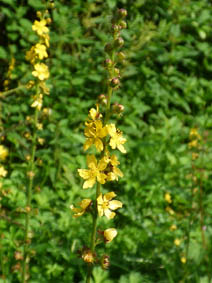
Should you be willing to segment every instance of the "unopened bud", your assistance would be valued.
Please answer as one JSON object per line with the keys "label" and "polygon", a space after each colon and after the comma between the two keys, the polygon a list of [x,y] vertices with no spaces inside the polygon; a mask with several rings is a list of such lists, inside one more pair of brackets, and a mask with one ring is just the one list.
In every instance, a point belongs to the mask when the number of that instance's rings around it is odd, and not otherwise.
{"label": "unopened bud", "polygon": [[16,251],[14,255],[15,259],[18,260],[23,260],[23,256],[21,252],[17,251]]}
{"label": "unopened bud", "polygon": [[38,10],[36,14],[38,18],[41,18],[42,17],[42,13],[39,11]]}
{"label": "unopened bud", "polygon": [[112,28],[114,32],[118,32],[120,29],[119,25],[115,24],[114,25],[113,23]]}
{"label": "unopened bud", "polygon": [[114,103],[112,107],[114,113],[117,114],[121,114],[124,110],[124,106],[122,104]]}
{"label": "unopened bud", "polygon": [[109,268],[110,263],[109,260],[109,256],[107,255],[103,255],[101,259],[101,266],[103,270],[104,268],[104,270]]}
{"label": "unopened bud", "polygon": [[116,78],[113,78],[110,82],[112,86],[112,87],[116,87],[120,84],[120,80],[119,79],[115,77]]}
{"label": "unopened bud", "polygon": [[47,18],[47,23],[50,24],[52,23],[52,19],[51,18]]}
{"label": "unopened bud", "polygon": [[98,97],[98,102],[103,105],[107,105],[107,99],[105,95],[104,94],[100,94]]}
{"label": "unopened bud", "polygon": [[106,59],[104,62],[104,66],[109,68],[113,66],[113,63],[111,59]]}
{"label": "unopened bud", "polygon": [[122,29],[126,29],[127,27],[127,25],[125,21],[121,21],[119,25],[120,28]]}
{"label": "unopened bud", "polygon": [[25,210],[28,214],[31,210],[30,206],[27,206],[25,209]]}
{"label": "unopened bud", "polygon": [[81,256],[84,261],[88,263],[93,263],[95,261],[95,257],[91,250],[87,248],[84,248],[82,252],[82,255]]}
{"label": "unopened bud", "polygon": [[115,46],[118,47],[122,47],[124,45],[124,41],[123,38],[120,37],[116,39],[114,43]]}
{"label": "unopened bud", "polygon": [[120,77],[120,70],[117,68],[114,69],[114,75],[115,73],[116,77]]}
{"label": "unopened bud", "polygon": [[119,18],[122,19],[126,17],[127,15],[127,10],[122,8],[123,9],[118,9],[117,13]]}

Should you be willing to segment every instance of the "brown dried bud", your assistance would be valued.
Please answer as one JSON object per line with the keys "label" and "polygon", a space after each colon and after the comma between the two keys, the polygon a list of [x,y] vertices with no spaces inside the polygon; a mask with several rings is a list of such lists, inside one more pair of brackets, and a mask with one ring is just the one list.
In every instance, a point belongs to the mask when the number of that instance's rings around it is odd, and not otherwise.
{"label": "brown dried bud", "polygon": [[109,268],[110,263],[109,260],[109,256],[107,255],[103,255],[101,259],[101,266],[103,270],[104,268],[104,270]]}
{"label": "brown dried bud", "polygon": [[17,251],[16,251],[14,255],[15,259],[18,260],[23,260],[23,256],[21,252]]}

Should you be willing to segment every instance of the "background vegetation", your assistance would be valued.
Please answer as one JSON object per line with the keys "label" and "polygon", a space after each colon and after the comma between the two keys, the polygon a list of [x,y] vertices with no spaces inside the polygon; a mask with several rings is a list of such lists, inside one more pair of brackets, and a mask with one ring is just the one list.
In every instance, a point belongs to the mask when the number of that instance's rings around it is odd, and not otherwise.
{"label": "background vegetation", "polygon": [[[89,108],[95,104],[97,96],[105,91],[104,47],[110,36],[108,23],[115,8],[125,8],[128,12],[128,29],[122,32],[125,43],[126,63],[122,69],[122,86],[113,99],[125,106],[124,116],[119,117],[118,124],[127,139],[127,154],[120,156],[121,166],[124,176],[119,182],[111,184],[111,189],[118,192],[125,207],[119,210],[115,225],[120,233],[108,247],[111,264],[109,271],[103,271],[99,268],[94,268],[95,283],[124,282],[140,283],[171,282],[210,282],[212,273],[212,228],[211,224],[212,202],[212,153],[211,149],[212,109],[212,86],[211,82],[212,66],[212,8],[210,0],[95,0],[80,0],[62,1],[57,0],[51,14],[52,19],[48,65],[51,73],[48,83],[50,95],[45,97],[44,106],[51,109],[49,115],[43,114],[43,129],[39,134],[46,142],[39,145],[36,153],[37,171],[33,196],[34,217],[31,222],[32,237],[30,269],[30,283],[63,282],[82,282],[86,272],[85,265],[77,256],[77,250],[86,244],[91,223],[89,216],[73,219],[69,206],[86,196],[82,190],[82,181],[77,173],[77,168],[85,168],[85,157],[82,146],[84,141],[83,132],[84,124]],[[25,53],[35,41],[35,36],[31,28],[32,23],[36,18],[36,11],[46,9],[42,0],[0,0],[0,69],[1,73],[0,86],[2,93],[0,100],[1,144],[8,148],[9,155],[4,164],[8,172],[7,177],[1,179],[0,238],[1,282],[19,282],[21,261],[14,258],[15,252],[23,250],[23,224],[24,218],[27,157],[30,153],[31,145],[29,136],[30,128],[27,117],[33,113],[29,91],[24,87],[31,77],[31,66],[25,59]],[[189,147],[189,131],[196,127],[201,137],[198,147]],[[199,154],[198,158],[192,161],[193,151]],[[11,62],[15,62],[13,71],[8,71]],[[16,90],[5,93],[8,88]]]}

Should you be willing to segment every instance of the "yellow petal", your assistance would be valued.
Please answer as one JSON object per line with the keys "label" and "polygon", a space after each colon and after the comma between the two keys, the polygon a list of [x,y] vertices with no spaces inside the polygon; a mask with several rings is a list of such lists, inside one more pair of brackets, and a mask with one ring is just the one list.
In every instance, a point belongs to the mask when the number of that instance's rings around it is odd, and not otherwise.
{"label": "yellow petal", "polygon": [[103,173],[99,173],[97,176],[97,181],[102,184],[106,183],[105,182],[105,179],[108,177]]}
{"label": "yellow petal", "polygon": [[83,189],[85,189],[93,187],[96,181],[96,178],[92,178],[88,179],[88,180],[84,182],[83,187]]}
{"label": "yellow petal", "polygon": [[122,207],[122,202],[121,202],[117,200],[113,200],[109,202],[109,207],[111,210],[115,210]]}
{"label": "yellow petal", "polygon": [[90,204],[91,203],[91,199],[83,199],[80,204],[80,207],[85,210]]}
{"label": "yellow petal", "polygon": [[94,120],[96,119],[97,113],[96,109],[92,108],[91,108],[89,112],[91,118]]}
{"label": "yellow petal", "polygon": [[117,230],[114,228],[108,228],[110,229],[106,229],[104,232],[104,236],[107,242],[108,243],[112,241],[116,236],[117,234]]}
{"label": "yellow petal", "polygon": [[98,205],[104,204],[103,203],[103,201],[102,194],[100,194],[97,199],[97,201]]}
{"label": "yellow petal", "polygon": [[83,147],[84,151],[85,151],[90,148],[90,147],[93,143],[93,140],[90,138],[86,139],[86,140]]}
{"label": "yellow petal", "polygon": [[104,195],[104,200],[105,200],[109,201],[115,197],[116,197],[116,196],[115,192],[109,192]]}
{"label": "yellow petal", "polygon": [[92,169],[96,169],[97,167],[97,161],[94,155],[87,155],[87,163],[88,167]]}
{"label": "yellow petal", "polygon": [[94,143],[96,147],[96,148],[99,152],[103,150],[103,141],[102,143],[101,139],[97,138],[94,140]]}
{"label": "yellow petal", "polygon": [[116,141],[112,138],[111,137],[109,144],[113,150],[114,149],[116,148]]}
{"label": "yellow petal", "polygon": [[115,217],[116,213],[111,211],[110,209],[104,209],[104,213],[107,218],[109,219],[113,219]]}
{"label": "yellow petal", "polygon": [[115,167],[113,169],[114,174],[119,175],[117,176],[123,177],[123,173],[122,172],[119,168]]}
{"label": "yellow petal", "polygon": [[105,158],[102,158],[99,162],[98,167],[99,171],[103,171],[107,166],[107,163]]}
{"label": "yellow petal", "polygon": [[80,176],[84,179],[86,179],[90,178],[90,170],[86,169],[78,169],[78,172]]}
{"label": "yellow petal", "polygon": [[116,128],[115,124],[109,124],[108,126],[107,124],[107,129],[110,136],[113,137],[116,133]]}
{"label": "yellow petal", "polygon": [[119,144],[117,147],[122,153],[126,153],[126,151],[123,145]]}

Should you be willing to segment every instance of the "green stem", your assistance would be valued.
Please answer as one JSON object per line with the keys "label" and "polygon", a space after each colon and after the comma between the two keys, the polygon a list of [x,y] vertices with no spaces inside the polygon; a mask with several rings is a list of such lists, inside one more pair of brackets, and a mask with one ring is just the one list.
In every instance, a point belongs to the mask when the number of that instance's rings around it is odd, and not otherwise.
{"label": "green stem", "polygon": [[2,92],[0,92],[0,99],[2,99],[3,97],[3,99],[13,93],[15,93],[21,90],[26,88],[27,87],[23,85],[21,86],[20,86],[10,90]]}
{"label": "green stem", "polygon": [[[22,279],[22,283],[25,283],[26,281],[26,269],[28,250],[28,241],[29,225],[31,213],[31,211],[26,211],[25,216],[25,227],[24,246],[24,251],[23,255],[24,259],[23,260]],[[32,152],[31,157],[28,168],[28,172],[32,173],[33,174],[34,173],[35,163],[36,142],[37,136],[37,132],[36,127],[38,120],[38,110],[37,107],[35,111],[34,122],[34,131],[32,141]],[[26,206],[27,208],[31,209],[32,190],[33,184],[33,176],[29,176],[29,182],[26,194],[27,194],[27,199]]]}

